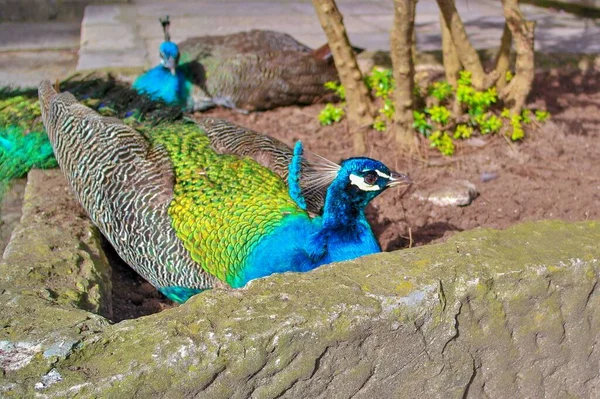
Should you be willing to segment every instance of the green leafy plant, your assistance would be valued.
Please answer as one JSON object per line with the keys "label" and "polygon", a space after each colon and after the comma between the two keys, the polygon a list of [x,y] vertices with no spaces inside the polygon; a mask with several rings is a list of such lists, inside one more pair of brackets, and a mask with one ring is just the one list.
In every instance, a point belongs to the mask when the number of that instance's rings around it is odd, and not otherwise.
{"label": "green leafy plant", "polygon": [[[461,70],[455,90],[447,81],[434,82],[426,88],[415,85],[413,93],[427,104],[435,104],[423,109],[413,111],[413,129],[430,140],[430,146],[435,148],[445,155],[452,155],[455,151],[455,144],[453,140],[467,139],[478,133],[484,135],[502,132],[513,141],[521,140],[526,136],[522,125],[532,123],[534,117],[537,122],[542,123],[551,116],[547,111],[539,110],[534,111],[526,109],[519,115],[512,115],[509,109],[505,108],[500,111],[495,105],[499,101],[496,87],[491,87],[486,90],[477,90],[472,86],[471,72]],[[393,98],[395,84],[391,70],[381,69],[375,69],[363,79],[380,106],[372,128],[379,131],[385,131],[394,117],[395,104]],[[338,107],[328,103],[318,116],[322,125],[339,122],[344,116],[343,103]],[[340,98],[345,99],[345,89],[337,82],[327,82],[326,87],[335,92]],[[462,112],[454,116],[449,109],[453,101],[457,102],[456,106],[460,107]],[[514,76],[511,71],[506,71],[505,80],[510,81]],[[421,98],[428,95],[433,98]]]}
{"label": "green leafy plant", "polygon": [[453,137],[456,139],[467,139],[471,137],[473,132],[473,127],[469,126],[465,124],[458,124],[456,128]]}
{"label": "green leafy plant", "polygon": [[484,91],[478,91],[473,88],[471,84],[471,73],[467,71],[461,71],[457,86],[456,99],[467,107],[469,116],[473,119],[487,112],[491,105],[497,102],[498,97],[497,92],[495,87],[491,87]]}
{"label": "green leafy plant", "polygon": [[477,118],[477,122],[479,126],[481,134],[495,133],[499,131],[503,125],[502,120],[496,116],[492,114],[484,114]]}
{"label": "green leafy plant", "polygon": [[331,90],[337,94],[343,102],[345,99],[345,89],[340,83],[332,81],[329,81],[324,84],[325,88]]}
{"label": "green leafy plant", "polygon": [[368,85],[374,92],[375,97],[386,99],[390,97],[393,92],[395,85],[391,69],[382,69],[374,68],[368,78]]}
{"label": "green leafy plant", "polygon": [[523,109],[521,115],[523,123],[528,124],[532,122],[532,120],[531,118],[532,114],[530,110],[528,109]]}
{"label": "green leafy plant", "polygon": [[428,94],[436,98],[441,102],[446,101],[453,92],[453,88],[448,82],[444,81],[440,81],[432,83],[428,90]]}
{"label": "green leafy plant", "polygon": [[443,126],[447,124],[450,118],[451,114],[449,110],[444,106],[434,106],[425,110],[430,116],[432,121],[436,122]]}
{"label": "green leafy plant", "polygon": [[548,120],[550,116],[550,113],[546,111],[542,110],[536,110],[535,113],[535,117],[538,122],[542,123]]}
{"label": "green leafy plant", "polygon": [[386,130],[387,126],[386,120],[385,122],[380,116],[376,117],[375,121],[373,125],[373,128],[378,131],[382,132]]}
{"label": "green leafy plant", "polygon": [[510,124],[512,128],[512,132],[510,137],[512,141],[517,141],[523,139],[525,136],[524,131],[521,123],[522,119],[523,118],[519,115],[516,114],[511,116]]}
{"label": "green leafy plant", "polygon": [[330,103],[319,113],[318,119],[322,125],[330,125],[335,122],[339,122],[343,117],[345,113],[341,107],[337,107]]}
{"label": "green leafy plant", "polygon": [[426,137],[431,133],[432,127],[428,122],[426,114],[422,112],[417,111],[413,111],[413,128]]}
{"label": "green leafy plant", "polygon": [[429,137],[430,142],[430,146],[438,149],[443,155],[450,156],[454,154],[455,148],[454,143],[450,137],[446,132],[442,132],[438,130],[432,133]]}

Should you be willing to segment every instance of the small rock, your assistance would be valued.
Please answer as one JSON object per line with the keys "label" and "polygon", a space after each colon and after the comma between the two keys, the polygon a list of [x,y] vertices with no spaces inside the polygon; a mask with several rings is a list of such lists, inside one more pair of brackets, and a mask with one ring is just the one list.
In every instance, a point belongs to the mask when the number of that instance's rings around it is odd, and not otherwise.
{"label": "small rock", "polygon": [[438,206],[467,206],[477,197],[478,192],[474,184],[466,180],[457,180],[459,181],[452,182],[440,188],[435,189],[426,194],[418,192],[412,195],[421,200],[431,202]]}
{"label": "small rock", "polygon": [[41,378],[41,382],[36,383],[34,386],[35,389],[38,390],[44,389],[60,381],[62,381],[62,377],[58,371],[54,368],[53,369]]}
{"label": "small rock", "polygon": [[66,357],[71,351],[78,341],[74,339],[69,339],[67,340],[63,340],[56,342],[47,349],[45,350],[43,354],[45,358],[57,356],[58,357]]}
{"label": "small rock", "polygon": [[579,60],[578,65],[579,70],[584,74],[585,74],[591,69],[592,65],[591,59],[586,56],[583,57],[583,58]]}
{"label": "small rock", "polygon": [[487,182],[495,179],[498,178],[498,174],[494,172],[482,172],[480,176],[480,180],[483,182]]}
{"label": "small rock", "polygon": [[480,148],[486,145],[487,141],[481,138],[477,137],[473,137],[466,140],[463,140],[463,143],[468,146],[476,148]]}

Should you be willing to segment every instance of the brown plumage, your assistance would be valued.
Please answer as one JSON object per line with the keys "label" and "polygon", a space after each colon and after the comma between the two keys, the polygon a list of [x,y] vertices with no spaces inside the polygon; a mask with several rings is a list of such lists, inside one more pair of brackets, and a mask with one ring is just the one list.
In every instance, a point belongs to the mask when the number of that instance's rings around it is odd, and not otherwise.
{"label": "brown plumage", "polygon": [[338,81],[338,75],[327,48],[313,50],[286,34],[267,30],[252,30],[252,31],[220,36],[204,36],[187,39],[179,44],[181,66],[194,85],[192,96],[194,103],[194,109],[203,109],[215,105],[220,105],[250,111],[268,110],[275,107],[296,104],[310,104],[324,100],[332,100],[333,94],[323,86],[327,81]]}

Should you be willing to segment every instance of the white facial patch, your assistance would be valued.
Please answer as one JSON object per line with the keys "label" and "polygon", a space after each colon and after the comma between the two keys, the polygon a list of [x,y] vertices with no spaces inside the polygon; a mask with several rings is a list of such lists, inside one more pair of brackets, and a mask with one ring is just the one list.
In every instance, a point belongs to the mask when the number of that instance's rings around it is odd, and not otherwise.
{"label": "white facial patch", "polygon": [[366,183],[362,177],[352,174],[350,174],[349,178],[352,184],[356,186],[360,189],[364,191],[378,191],[382,189],[377,185],[370,185]]}
{"label": "white facial patch", "polygon": [[376,169],[375,171],[377,175],[381,177],[386,179],[390,179],[391,178],[390,175],[388,175]]}

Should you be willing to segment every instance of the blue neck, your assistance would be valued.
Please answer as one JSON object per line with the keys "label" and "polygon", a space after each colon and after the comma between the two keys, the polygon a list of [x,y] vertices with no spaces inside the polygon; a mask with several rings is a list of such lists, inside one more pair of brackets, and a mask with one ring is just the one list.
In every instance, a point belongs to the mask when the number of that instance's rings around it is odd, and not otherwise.
{"label": "blue neck", "polygon": [[348,188],[338,179],[329,187],[323,216],[312,219],[305,215],[290,216],[284,219],[280,226],[271,234],[265,237],[258,245],[243,267],[240,274],[228,282],[235,288],[243,286],[250,280],[276,273],[291,271],[302,272],[311,270],[323,264],[347,260],[381,251],[364,214],[364,208],[370,199],[363,195],[354,196],[353,187]]}
{"label": "blue neck", "polygon": [[326,263],[345,260],[376,252],[381,250],[365,217],[364,210],[367,204],[375,195],[361,192],[352,186],[347,186],[346,179],[337,179],[329,186],[322,219],[322,228],[309,243],[316,257],[321,249],[325,246],[324,256]]}
{"label": "blue neck", "polygon": [[186,78],[185,74],[178,66],[174,76],[169,69],[161,65],[158,65],[137,78],[132,87],[140,93],[148,95],[153,101],[161,100],[170,105],[174,105],[186,107],[191,98],[190,94],[191,86],[190,82]]}

